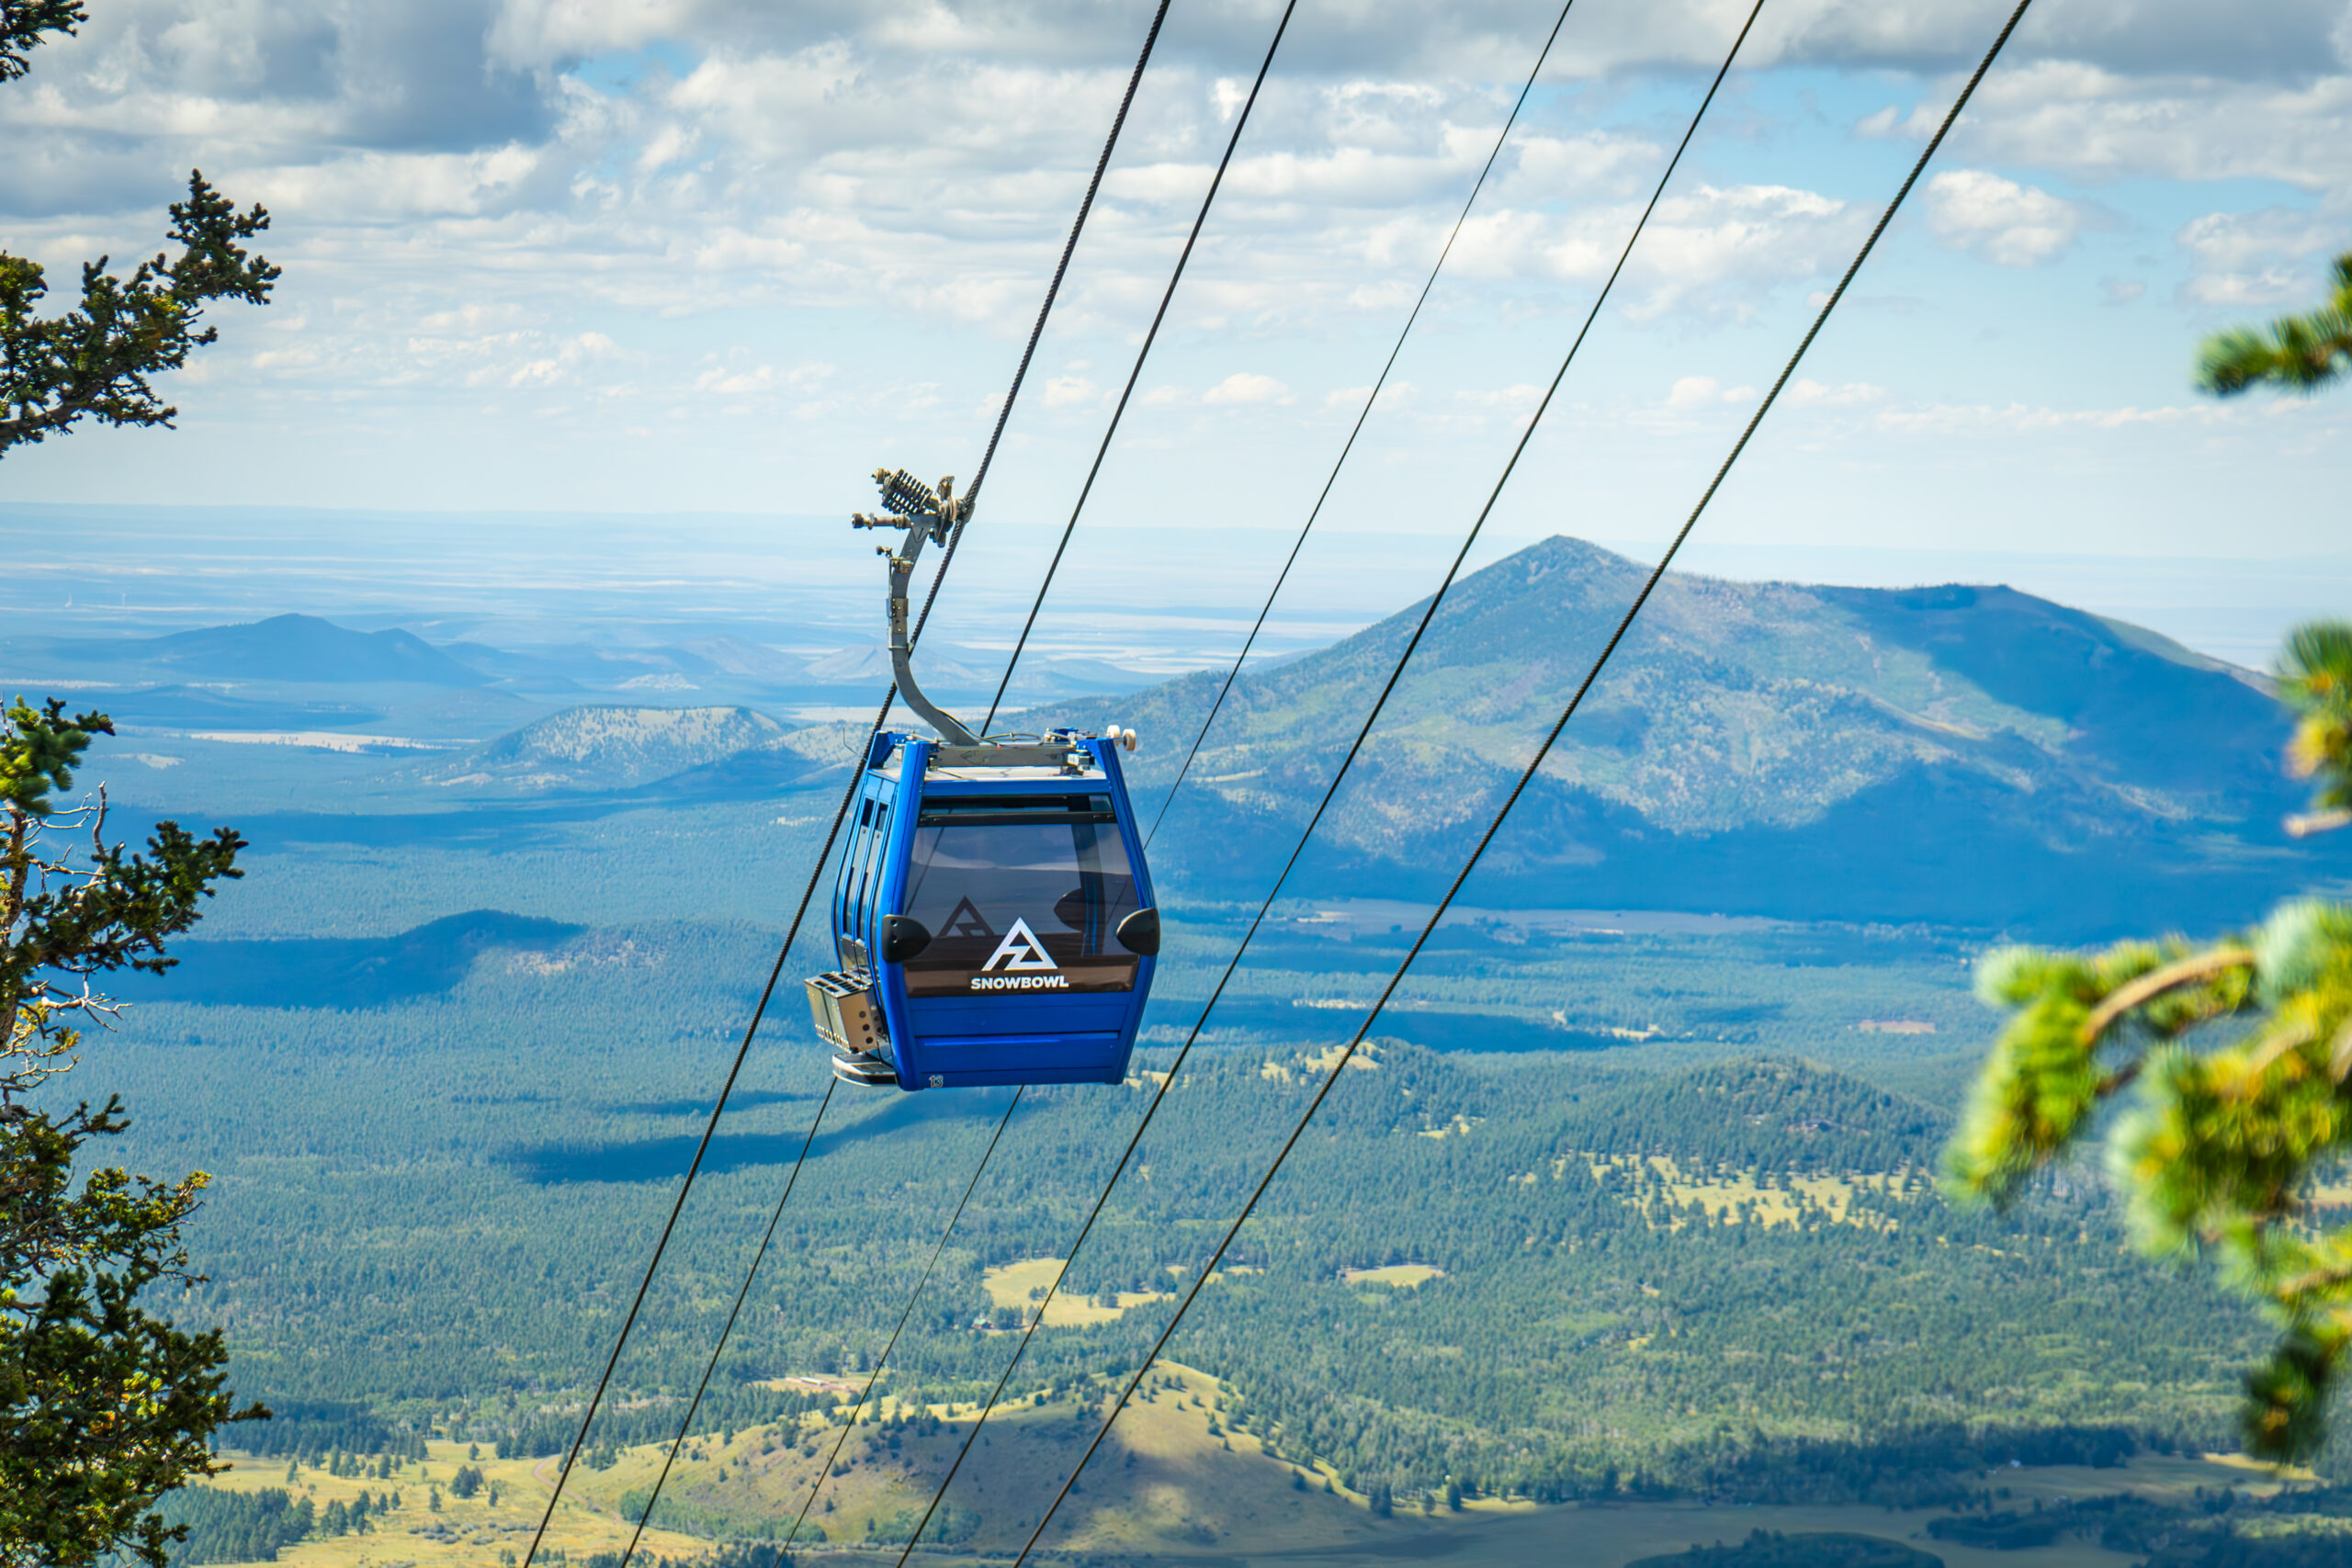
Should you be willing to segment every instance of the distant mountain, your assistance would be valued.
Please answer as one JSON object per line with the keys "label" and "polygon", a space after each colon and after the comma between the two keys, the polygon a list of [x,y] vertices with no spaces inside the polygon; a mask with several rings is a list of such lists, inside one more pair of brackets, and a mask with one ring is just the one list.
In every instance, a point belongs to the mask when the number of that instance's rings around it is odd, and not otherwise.
{"label": "distant mountain", "polygon": [[[2303,797],[2278,763],[2288,719],[2262,681],[2146,632],[1998,586],[1878,590],[1732,582],[1677,574],[1666,579],[1487,857],[1469,901],[1493,906],[1665,908],[2096,934],[2177,923],[2203,930],[2246,919],[2293,888],[2352,876],[2351,835],[2295,844],[2278,825]],[[1293,886],[1300,896],[1435,896],[1637,592],[1645,568],[1587,543],[1555,536],[1464,580],[1448,599]],[[1246,675],[1237,684],[1155,847],[1155,874],[1196,897],[1250,897],[1288,850],[1421,612],[1417,605],[1321,652]],[[1205,672],[1133,694],[1113,715],[1047,705],[1015,723],[1128,724],[1145,736],[1129,770],[1142,810],[1154,811],[1217,686]]]}
{"label": "distant mountain", "polygon": [[1024,704],[1087,694],[1124,694],[1156,682],[1151,675],[1100,660],[1062,656],[1032,662],[1024,659],[1009,691],[1008,701]]}
{"label": "distant mountain", "polygon": [[805,685],[810,681],[807,661],[766,646],[733,637],[714,636],[655,647],[613,647],[585,642],[511,649],[469,641],[447,644],[443,651],[485,676],[537,692],[592,689],[693,691],[710,686],[736,689]]}
{"label": "distant mountain", "polygon": [[533,794],[628,788],[766,746],[786,734],[784,725],[743,707],[692,707],[576,706],[549,716],[482,745],[410,770],[416,782],[447,787],[456,794]]}
{"label": "distant mountain", "polygon": [[129,691],[114,690],[70,694],[75,712],[93,707],[105,711],[115,723],[173,728],[238,729],[330,729],[380,724],[388,716],[382,707],[352,703],[250,700],[196,686],[165,685]]}
{"label": "distant mountain", "polygon": [[393,629],[369,633],[352,630],[315,616],[289,614],[254,623],[205,628],[145,638],[28,638],[0,641],[0,658],[13,668],[77,671],[95,666],[177,679],[206,678],[319,683],[400,682],[468,688],[486,683],[482,676],[408,632]]}

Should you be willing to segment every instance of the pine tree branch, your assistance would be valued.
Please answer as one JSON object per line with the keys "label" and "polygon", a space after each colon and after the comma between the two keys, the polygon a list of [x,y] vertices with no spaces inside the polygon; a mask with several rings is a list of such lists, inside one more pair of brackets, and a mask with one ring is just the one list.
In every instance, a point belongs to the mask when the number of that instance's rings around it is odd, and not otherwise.
{"label": "pine tree branch", "polygon": [[2166,992],[2236,969],[2252,967],[2256,956],[2245,947],[2223,947],[2179,960],[2117,988],[2089,1014],[2081,1027],[2080,1039],[2085,1045],[2096,1043],[2119,1019]]}
{"label": "pine tree branch", "polygon": [[83,265],[80,306],[56,318],[34,314],[48,288],[42,267],[27,260],[0,254],[0,457],[15,446],[36,444],[88,418],[114,425],[171,425],[179,410],[158,398],[151,378],[183,367],[191,350],[218,341],[218,328],[198,325],[205,305],[221,299],[266,304],[280,269],[246,251],[243,243],[269,227],[269,216],[261,206],[242,213],[197,173],[190,175],[188,198],[172,206],[169,237],[183,247],[176,258],[159,254],[120,279],[106,270],[109,257]]}
{"label": "pine tree branch", "polygon": [[28,51],[46,40],[41,35],[53,32],[73,35],[87,16],[79,0],[0,0],[0,84],[22,77],[29,70]]}

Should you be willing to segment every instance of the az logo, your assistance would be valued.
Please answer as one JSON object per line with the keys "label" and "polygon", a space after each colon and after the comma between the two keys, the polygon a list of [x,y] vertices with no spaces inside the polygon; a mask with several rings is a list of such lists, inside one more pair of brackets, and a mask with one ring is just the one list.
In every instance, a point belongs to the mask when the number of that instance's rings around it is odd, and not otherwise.
{"label": "az logo", "polygon": [[982,973],[993,972],[1001,968],[1010,972],[1050,971],[1058,968],[1055,961],[1023,919],[1018,918],[982,967]]}

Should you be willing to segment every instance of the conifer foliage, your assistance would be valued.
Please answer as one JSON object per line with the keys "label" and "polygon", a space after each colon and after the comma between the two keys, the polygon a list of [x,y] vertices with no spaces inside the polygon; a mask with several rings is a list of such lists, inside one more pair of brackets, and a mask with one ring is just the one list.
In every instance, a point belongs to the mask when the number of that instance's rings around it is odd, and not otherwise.
{"label": "conifer foliage", "polygon": [[2334,287],[2326,301],[2313,310],[2278,318],[2264,332],[2242,328],[2214,335],[2203,347],[2198,367],[2198,383],[2208,391],[2226,398],[2266,384],[2309,393],[2337,381],[2352,358],[2352,252],[2338,257],[2333,266]]}
{"label": "conifer foliage", "polygon": [[[2228,1280],[2267,1304],[2283,1329],[2270,1359],[2248,1376],[2244,1416],[2248,1451],[2280,1461],[2312,1454],[2324,1438],[2326,1395],[2352,1342],[2352,1229],[2316,1229],[2309,1218],[2315,1175],[2352,1149],[2352,908],[2304,898],[2284,904],[2258,929],[2199,946],[2179,937],[2125,942],[2093,955],[2011,947],[1987,955],[1978,966],[1979,995],[2011,1012],[1947,1156],[1947,1187],[1960,1200],[2007,1204],[2083,1136],[2103,1102],[2132,1089],[2134,1104],[2115,1122],[2108,1145],[2110,1170],[2143,1248],[2157,1256],[2211,1252]],[[2352,624],[2318,624],[2297,631],[2280,665],[2280,691],[2301,715],[2289,757],[2318,783],[2317,812],[2299,824],[2340,822],[2352,788]]]}
{"label": "conifer foliage", "polygon": [[[79,305],[52,318],[35,314],[49,288],[41,265],[0,252],[0,454],[63,433],[85,417],[118,425],[169,425],[179,411],[156,395],[151,378],[183,367],[192,349],[217,341],[218,328],[199,323],[206,305],[222,299],[265,304],[280,270],[243,247],[270,222],[259,205],[243,212],[192,171],[187,200],[171,205],[168,236],[180,252],[142,260],[126,277],[110,273],[106,256],[83,265]],[[73,33],[86,15],[79,0],[0,0],[0,85],[25,75],[30,51],[49,34]]]}
{"label": "conifer foliage", "polygon": [[[2107,1143],[2109,1169],[2143,1247],[2154,1256],[2211,1255],[2227,1282],[2266,1305],[2281,1330],[2269,1358],[2247,1375],[2242,1421],[2249,1452],[2279,1461],[2312,1455],[2325,1438],[2327,1397],[2352,1345],[2352,1227],[2317,1224],[2310,1202],[2318,1176],[2352,1151],[2352,907],[2301,898],[2282,905],[2257,929],[2199,946],[2179,936],[2125,942],[2094,955],[2010,947],[1986,955],[1977,972],[1979,995],[2012,1014],[1976,1084],[1968,1113],[1946,1154],[1946,1190],[1959,1201],[2007,1205],[2084,1136],[2104,1103],[2131,1090],[2132,1105],[2114,1120]],[[2328,622],[2298,628],[2280,658],[2277,689],[2298,718],[2287,755],[2290,769],[2316,783],[2312,812],[2288,820],[2294,836],[2352,824],[2352,623]],[[2199,359],[2199,384],[2224,396],[2264,383],[2306,391],[2336,378],[2352,351],[2352,254],[2336,261],[2335,294],[2319,310],[2275,322],[2267,336],[2239,330],[2210,339]]]}
{"label": "conifer foliage", "polygon": [[[2212,1252],[2230,1282],[2265,1302],[2284,1330],[2268,1361],[2248,1376],[2245,1427],[2248,1451],[2280,1461],[2312,1454],[2324,1438],[2326,1393],[2352,1339],[2352,1229],[2315,1229],[2308,1222],[2313,1176],[2352,1146],[2352,908],[2304,899],[2285,905],[2256,931],[2198,947],[2178,939],[2126,942],[2092,955],[2014,948],[1989,954],[1978,970],[1980,994],[2011,1011],[1947,1157],[1947,1183],[1956,1198],[2006,1204],[2084,1134],[2103,1102],[2132,1087],[2135,1103],[2116,1121],[2108,1144],[2110,1170],[2143,1247],[2156,1256]],[[2190,1039],[2207,1029],[2233,1029],[2226,1044],[2194,1049]]]}
{"label": "conifer foliage", "polygon": [[241,840],[229,829],[199,840],[173,822],[160,822],[142,854],[106,841],[104,797],[75,807],[58,804],[93,737],[112,732],[105,714],[68,716],[54,700],[37,709],[19,702],[0,717],[0,1563],[78,1567],[121,1551],[161,1567],[172,1532],[154,1514],[156,1500],[191,1476],[210,1473],[209,1438],[225,1422],[267,1413],[234,1410],[221,1374],[228,1354],[219,1333],[188,1334],[144,1309],[141,1293],[162,1281],[190,1280],[179,1227],[199,1203],[204,1174],[164,1183],[107,1168],[74,1178],[94,1143],[127,1128],[123,1105],[28,1101],[40,1084],[73,1066],[84,1023],[107,1019],[118,1007],[91,983],[110,971],[167,969],[166,942],[194,925],[215,883],[233,876]]}
{"label": "conifer foliage", "polygon": [[80,0],[0,0],[0,83],[23,76],[28,68],[28,52],[48,32],[74,33],[87,15]]}
{"label": "conifer foliage", "polygon": [[[224,1384],[227,1350],[219,1332],[187,1334],[141,1303],[152,1286],[194,1281],[179,1234],[208,1182],[202,1172],[164,1183],[115,1168],[88,1169],[94,1145],[128,1128],[120,1099],[66,1107],[41,1085],[74,1066],[83,1024],[106,1021],[119,1008],[93,984],[111,972],[168,969],[167,942],[190,929],[244,843],[231,829],[199,840],[171,821],[159,822],[142,854],[106,840],[106,797],[61,805],[92,739],[113,732],[106,714],[67,715],[59,700],[35,708],[19,699],[0,714],[0,1568],[74,1568],[127,1556],[164,1568],[167,1545],[187,1534],[157,1516],[157,1501],[192,1476],[211,1473],[210,1438],[225,1422],[266,1416],[258,1405],[238,1412]],[[262,209],[243,213],[194,174],[187,200],[170,209],[179,257],[158,256],[118,279],[103,259],[84,267],[80,308],[44,321],[32,313],[47,289],[40,265],[0,254],[0,452],[64,432],[85,416],[118,424],[167,424],[177,412],[156,397],[149,378],[178,367],[217,332],[198,324],[204,304],[221,298],[264,302],[277,270],[240,245],[268,225]],[[35,46],[86,19],[82,0],[0,0],[0,85],[23,77]]]}

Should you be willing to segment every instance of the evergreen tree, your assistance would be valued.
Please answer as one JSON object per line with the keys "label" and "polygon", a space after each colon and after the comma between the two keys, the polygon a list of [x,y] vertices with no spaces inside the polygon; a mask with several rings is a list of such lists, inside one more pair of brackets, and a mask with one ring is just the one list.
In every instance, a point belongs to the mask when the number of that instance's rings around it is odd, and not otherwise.
{"label": "evergreen tree", "polygon": [[194,925],[215,881],[238,875],[232,862],[243,842],[229,829],[200,841],[172,822],[160,822],[143,855],[105,842],[105,798],[73,808],[55,804],[94,736],[112,732],[103,713],[68,718],[54,699],[39,710],[19,703],[0,715],[0,1564],[81,1565],[126,1551],[161,1568],[172,1532],[153,1512],[158,1499],[190,1477],[213,1472],[209,1440],[224,1422],[266,1415],[258,1406],[238,1413],[223,1382],[227,1351],[218,1332],[188,1335],[139,1305],[141,1292],[161,1280],[192,1281],[178,1234],[208,1181],[201,1172],[168,1185],[106,1168],[74,1178],[94,1144],[128,1127],[120,1101],[35,1111],[24,1097],[73,1065],[82,1023],[117,1010],[91,980],[124,967],[157,973],[170,966],[164,942]]}
{"label": "evergreen tree", "polygon": [[[270,223],[260,206],[243,213],[192,171],[187,201],[172,204],[167,236],[180,251],[141,261],[126,277],[108,272],[108,257],[83,265],[78,307],[51,318],[35,314],[49,288],[40,265],[0,252],[0,454],[62,434],[85,417],[114,425],[170,425],[178,411],[156,395],[151,378],[183,367],[192,349],[216,342],[219,329],[200,323],[205,306],[220,299],[266,303],[279,269],[243,247]],[[86,16],[81,0],[0,0],[0,85],[27,73],[29,51],[49,34],[72,34]]]}
{"label": "evergreen tree", "polygon": [[[2092,955],[2013,948],[1987,954],[1977,970],[1980,995],[2013,1013],[1975,1087],[1967,1116],[1946,1155],[1946,1189],[1960,1201],[2007,1205],[2084,1135],[2103,1103],[2131,1089],[2136,1101],[2109,1133],[2109,1163],[2143,1248],[2157,1256],[2211,1252],[2229,1282],[2265,1304],[2281,1329],[2269,1358],[2247,1375],[2242,1419],[2248,1451],[2278,1461],[2311,1455],[2324,1439],[2327,1395],[2352,1342],[2352,1228],[2312,1224],[2308,1201],[2315,1172],[2352,1151],[2352,908],[2307,898],[2284,904],[2258,929],[2199,945],[2179,937],[2128,942]],[[2296,836],[2352,823],[2352,623],[2316,623],[2294,632],[2280,660],[2278,690],[2298,717],[2288,752],[2290,768],[2317,784],[2312,811],[2287,823]],[[2240,329],[2208,340],[2199,361],[2200,385],[2225,397],[2264,383],[2306,392],[2335,380],[2352,352],[2352,254],[2336,261],[2335,293],[2318,310],[2277,321],[2266,334]],[[2241,1021],[2226,1044],[2191,1051],[2188,1037],[2210,1040],[2226,1021]]]}
{"label": "evergreen tree", "polygon": [[[243,842],[229,829],[200,840],[172,822],[160,823],[142,855],[105,841],[105,800],[55,807],[93,737],[113,731],[103,713],[67,717],[59,701],[36,709],[19,700],[0,716],[0,1568],[34,1563],[75,1568],[123,1552],[162,1568],[167,1544],[184,1534],[156,1514],[157,1500],[192,1477],[213,1472],[209,1442],[223,1423],[266,1415],[258,1405],[237,1412],[221,1374],[228,1355],[219,1333],[187,1334],[138,1304],[159,1281],[192,1282],[179,1233],[208,1181],[201,1172],[168,1184],[87,1165],[93,1144],[127,1129],[121,1102],[35,1111],[25,1098],[74,1064],[82,1025],[117,1010],[91,982],[113,971],[167,969],[166,942],[189,929]],[[0,253],[0,453],[65,432],[85,416],[110,424],[168,425],[177,412],[156,396],[151,381],[218,337],[200,314],[216,299],[265,302],[278,270],[242,247],[269,222],[261,208],[243,213],[192,173],[187,201],[172,206],[170,236],[181,252],[141,263],[125,278],[108,273],[107,257],[83,267],[79,307],[45,320],[34,314],[48,288],[38,265]],[[83,0],[0,0],[0,85],[25,76],[34,47],[85,20]]]}
{"label": "evergreen tree", "polygon": [[2326,301],[2311,311],[2278,318],[2264,332],[2239,328],[2210,337],[2200,353],[2197,378],[2201,388],[2218,396],[2233,396],[2264,384],[2308,392],[2322,389],[2340,378],[2352,353],[2352,252],[2337,258],[2333,266],[2334,287]]}

